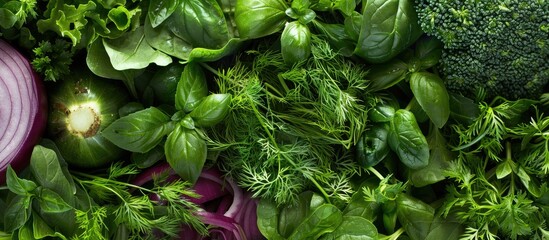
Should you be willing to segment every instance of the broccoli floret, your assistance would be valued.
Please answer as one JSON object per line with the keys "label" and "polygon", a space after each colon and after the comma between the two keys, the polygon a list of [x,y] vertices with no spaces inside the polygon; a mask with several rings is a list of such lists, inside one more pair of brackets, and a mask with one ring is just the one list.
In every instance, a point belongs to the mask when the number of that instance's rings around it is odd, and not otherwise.
{"label": "broccoli floret", "polygon": [[449,90],[471,96],[480,88],[486,91],[487,97],[501,96],[511,99],[526,97],[532,97],[537,98],[549,81],[549,1],[544,0],[416,0],[416,8],[422,29],[429,35],[434,36],[444,43],[443,56],[441,60],[441,72],[444,77]]}

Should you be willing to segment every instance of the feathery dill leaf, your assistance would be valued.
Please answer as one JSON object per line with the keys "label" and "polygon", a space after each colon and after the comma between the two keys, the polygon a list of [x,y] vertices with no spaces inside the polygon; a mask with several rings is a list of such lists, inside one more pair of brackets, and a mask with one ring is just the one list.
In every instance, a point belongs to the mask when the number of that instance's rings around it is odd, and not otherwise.
{"label": "feathery dill leaf", "polygon": [[285,64],[279,51],[262,46],[239,57],[234,66],[227,69],[219,70],[217,82],[220,92],[232,94],[231,111],[220,126],[220,130],[209,133],[210,137],[209,144],[215,148],[217,143],[225,143],[217,147],[225,149],[221,154],[221,168],[235,179],[239,185],[249,190],[257,197],[272,199],[278,204],[285,204],[295,201],[299,193],[309,189],[317,190],[330,202],[343,203],[349,200],[353,192],[350,183],[350,178],[359,173],[358,167],[348,152],[365,128],[367,110],[371,107],[362,100],[368,95],[368,82],[365,68],[339,55],[325,41],[315,38],[312,42],[312,58],[291,66]]}

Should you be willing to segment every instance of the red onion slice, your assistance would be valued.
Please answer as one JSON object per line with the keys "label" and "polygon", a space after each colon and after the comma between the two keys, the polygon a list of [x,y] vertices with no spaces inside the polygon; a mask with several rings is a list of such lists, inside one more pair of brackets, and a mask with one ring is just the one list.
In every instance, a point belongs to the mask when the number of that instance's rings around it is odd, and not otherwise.
{"label": "red onion slice", "polygon": [[47,120],[47,104],[45,91],[41,81],[32,70],[28,60],[15,49],[6,42],[0,39],[0,183],[5,183],[5,172],[8,165],[12,165],[13,169],[19,170],[25,167],[28,163],[32,149],[41,137]]}

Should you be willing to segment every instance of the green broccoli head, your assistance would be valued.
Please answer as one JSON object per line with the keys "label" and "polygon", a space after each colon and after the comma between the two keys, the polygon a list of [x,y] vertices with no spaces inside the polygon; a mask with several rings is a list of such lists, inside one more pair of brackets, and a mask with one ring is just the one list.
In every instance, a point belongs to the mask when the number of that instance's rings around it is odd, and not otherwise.
{"label": "green broccoli head", "polygon": [[543,0],[428,0],[417,0],[416,8],[422,29],[429,35],[434,36],[444,43],[443,56],[441,60],[441,72],[444,77],[449,90],[462,93],[466,95],[473,95],[479,88],[483,88],[489,97],[502,96],[511,99],[526,97],[538,97],[549,81],[549,1]]}

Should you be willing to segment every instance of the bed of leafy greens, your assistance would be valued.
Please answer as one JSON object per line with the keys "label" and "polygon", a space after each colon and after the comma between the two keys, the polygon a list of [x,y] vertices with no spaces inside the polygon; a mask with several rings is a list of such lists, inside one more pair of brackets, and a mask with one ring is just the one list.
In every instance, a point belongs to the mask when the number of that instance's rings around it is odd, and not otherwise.
{"label": "bed of leafy greens", "polygon": [[[446,90],[444,75],[440,73],[447,45],[435,36],[425,33],[426,9],[418,19],[417,8],[437,1],[385,0],[75,0],[0,0],[0,36],[26,55],[47,86],[50,105],[49,128],[33,151],[29,166],[19,173],[8,167],[5,186],[0,187],[0,239],[360,239],[549,239],[549,110],[548,74],[540,74],[536,84],[546,85],[541,94],[525,98],[507,99],[479,88],[474,94]],[[85,118],[89,112],[102,108],[104,115],[92,115],[92,130],[79,131],[62,127],[73,122],[70,113],[77,112]],[[216,178],[217,189],[202,180],[213,169],[220,171],[227,182]],[[526,9],[503,1],[491,0],[501,10]],[[219,186],[229,182],[235,199],[220,193]],[[151,173],[150,169],[168,164],[171,173]],[[452,8],[456,18],[466,19],[467,11]],[[249,215],[235,214],[231,201]],[[545,56],[549,44],[537,41]],[[538,29],[548,34],[546,18]],[[547,1],[535,2],[547,11]],[[71,109],[74,102],[85,102],[79,108]],[[215,197],[199,202],[201,195]]]}

